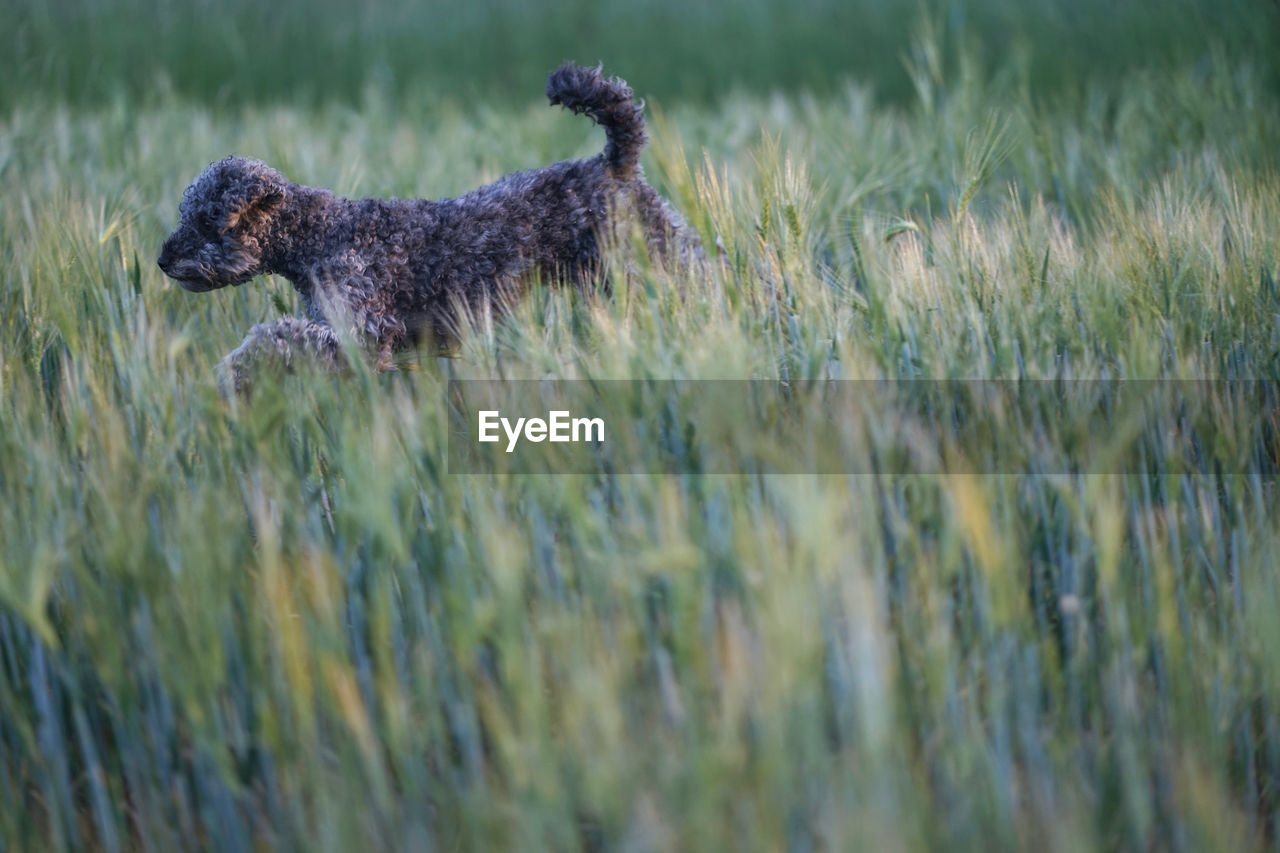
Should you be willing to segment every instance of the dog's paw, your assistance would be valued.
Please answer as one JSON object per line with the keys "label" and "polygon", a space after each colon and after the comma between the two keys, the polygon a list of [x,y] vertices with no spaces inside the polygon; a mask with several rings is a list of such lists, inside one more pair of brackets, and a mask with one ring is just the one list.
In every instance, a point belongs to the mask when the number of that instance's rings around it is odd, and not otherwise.
{"label": "dog's paw", "polygon": [[252,377],[234,353],[224,358],[217,366],[215,370],[215,378],[220,394],[227,399],[248,399],[252,393]]}

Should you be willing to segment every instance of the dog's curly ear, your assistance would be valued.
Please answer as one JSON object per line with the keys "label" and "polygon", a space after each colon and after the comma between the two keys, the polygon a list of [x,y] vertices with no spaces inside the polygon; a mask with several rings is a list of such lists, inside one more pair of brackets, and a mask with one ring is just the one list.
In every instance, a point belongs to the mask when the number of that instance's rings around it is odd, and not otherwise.
{"label": "dog's curly ear", "polygon": [[228,207],[229,216],[227,226],[231,228],[252,227],[269,217],[284,200],[287,182],[280,173],[264,164],[253,162],[246,162],[235,187],[234,197]]}

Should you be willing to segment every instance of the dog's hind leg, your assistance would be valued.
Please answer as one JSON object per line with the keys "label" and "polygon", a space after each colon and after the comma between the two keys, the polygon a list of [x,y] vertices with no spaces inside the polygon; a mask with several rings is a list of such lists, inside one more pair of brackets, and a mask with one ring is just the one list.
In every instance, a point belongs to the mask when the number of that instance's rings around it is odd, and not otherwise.
{"label": "dog's hind leg", "polygon": [[651,258],[671,267],[701,267],[705,261],[705,253],[696,230],[684,221],[649,184],[639,183],[634,190],[635,211],[644,233]]}

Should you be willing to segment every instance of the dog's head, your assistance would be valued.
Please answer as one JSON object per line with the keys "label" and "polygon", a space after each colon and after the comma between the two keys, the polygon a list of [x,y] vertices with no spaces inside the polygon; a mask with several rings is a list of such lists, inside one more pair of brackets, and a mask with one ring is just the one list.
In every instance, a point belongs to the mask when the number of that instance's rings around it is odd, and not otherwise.
{"label": "dog's head", "polygon": [[283,204],[289,184],[282,175],[262,162],[245,158],[229,157],[210,166],[185,190],[181,204],[179,224],[166,241],[158,260],[159,267],[188,291],[201,292],[244,283],[263,271],[264,259],[274,219]]}

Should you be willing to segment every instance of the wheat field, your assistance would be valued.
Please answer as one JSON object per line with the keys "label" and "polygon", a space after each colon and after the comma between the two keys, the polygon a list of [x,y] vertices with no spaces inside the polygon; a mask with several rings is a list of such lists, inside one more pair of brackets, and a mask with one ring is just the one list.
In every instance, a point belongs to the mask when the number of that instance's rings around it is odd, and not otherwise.
{"label": "wheat field", "polygon": [[[995,2],[895,8],[865,3],[867,56],[845,60],[840,38],[818,39],[808,65],[777,55],[717,92],[714,45],[682,98],[679,71],[632,53],[594,55],[650,96],[646,172],[721,259],[703,276],[682,276],[644,265],[615,268],[608,299],[548,286],[466,337],[455,358],[420,357],[409,371],[265,380],[249,405],[219,396],[213,368],[253,324],[299,310],[287,281],[270,279],[206,295],[181,291],[153,265],[185,185],[208,163],[231,152],[264,158],[294,180],[351,195],[449,197],[517,170],[598,151],[600,131],[542,102],[541,54],[531,48],[474,93],[400,83],[396,41],[367,80],[339,63],[340,92],[282,90],[280,56],[213,24],[194,46],[164,40],[134,69],[135,15],[166,15],[156,3],[19,6],[0,113],[0,850],[586,850],[1273,849],[1280,795],[1280,542],[1275,381],[1280,378],[1280,90],[1264,30],[1277,24],[1267,4],[1225,4],[1217,39],[1200,32],[1212,4],[1183,3],[1160,19],[1087,4],[1064,42],[1055,3],[1030,4],[1008,55],[984,51],[1007,9]],[[1161,397],[1139,422],[1063,406],[1047,421],[1066,448],[1000,411],[969,442],[942,411],[888,406],[838,430],[846,442],[792,475],[761,473],[746,462],[777,439],[741,422],[678,445],[630,444],[639,472],[461,474],[447,465],[450,382],[489,379],[691,381],[1197,381],[1206,398]],[[719,37],[764,41],[785,7],[758,0]],[[650,22],[635,38],[657,52],[671,3],[602,6]],[[398,28],[390,9],[373,4],[354,38],[367,48]],[[907,435],[928,470],[878,471],[879,459]],[[823,27],[819,3],[777,33],[799,44]],[[785,425],[799,454],[821,414],[799,408]],[[1137,459],[1136,467],[1077,466],[1072,447]],[[1233,406],[1222,382],[1262,382],[1261,405]],[[620,431],[666,416],[640,404],[618,414]],[[219,91],[210,56],[222,52],[242,66]],[[1137,51],[1130,62],[1102,54],[1121,40]],[[211,9],[194,3],[165,33]]]}

